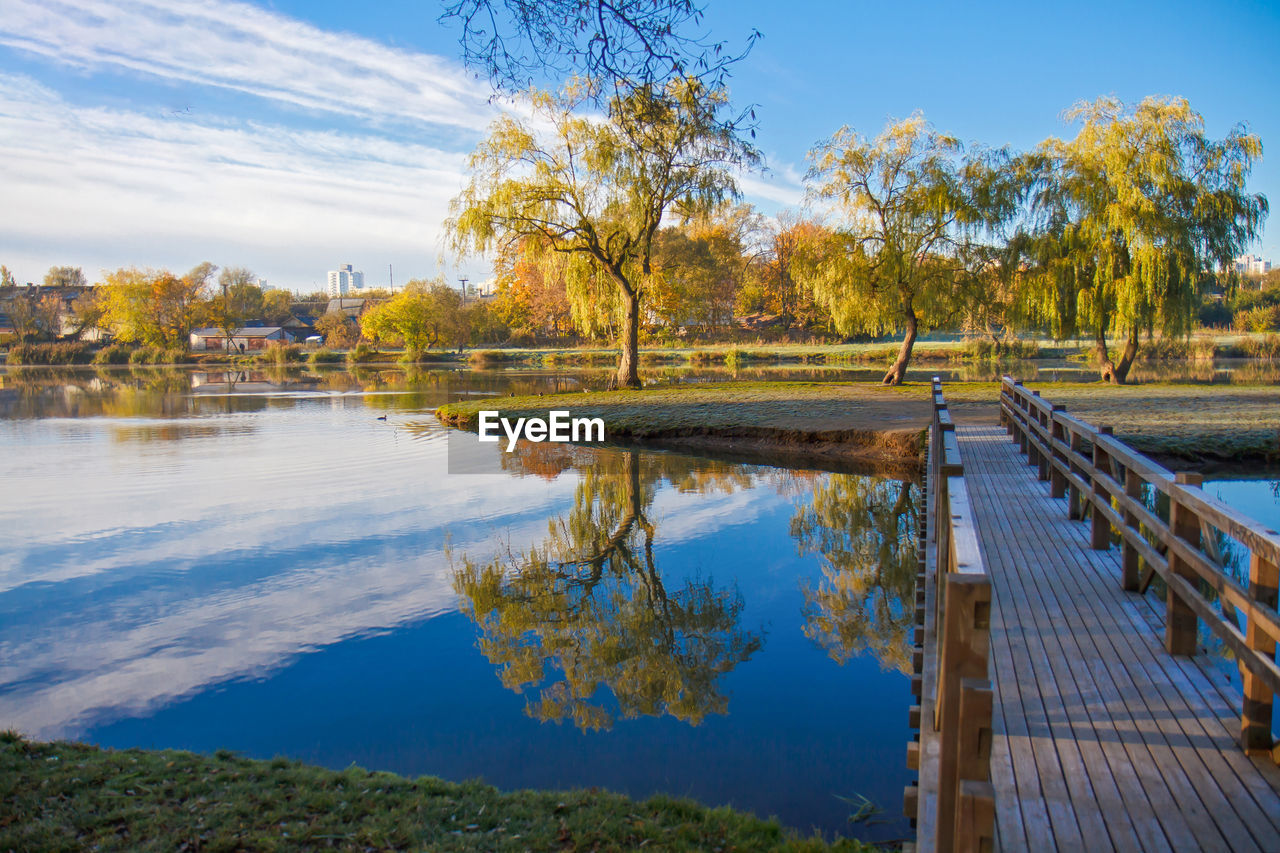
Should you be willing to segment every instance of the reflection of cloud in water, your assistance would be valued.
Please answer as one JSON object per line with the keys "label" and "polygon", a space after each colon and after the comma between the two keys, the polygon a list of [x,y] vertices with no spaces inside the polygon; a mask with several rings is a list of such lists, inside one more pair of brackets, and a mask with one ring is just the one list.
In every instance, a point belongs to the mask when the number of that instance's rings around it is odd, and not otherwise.
{"label": "reflection of cloud in water", "polygon": [[444,477],[442,448],[409,440],[362,407],[335,407],[322,403],[309,409],[233,414],[220,434],[156,445],[107,441],[118,420],[75,421],[80,440],[69,442],[45,421],[42,430],[12,429],[14,422],[0,422],[0,440],[9,447],[0,471],[26,501],[0,508],[0,527],[14,532],[0,547],[0,722],[41,738],[74,736],[88,725],[152,710],[226,680],[260,677],[306,651],[431,617],[456,606],[441,538],[478,551],[493,550],[501,537],[520,547],[545,533],[545,514],[572,491],[573,483],[504,479],[500,488],[478,488],[477,479]]}

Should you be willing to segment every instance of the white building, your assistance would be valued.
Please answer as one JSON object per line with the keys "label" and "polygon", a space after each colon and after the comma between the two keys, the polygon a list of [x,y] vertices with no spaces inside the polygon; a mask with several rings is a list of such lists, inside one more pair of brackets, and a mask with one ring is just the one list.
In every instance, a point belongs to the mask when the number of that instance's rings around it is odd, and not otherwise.
{"label": "white building", "polygon": [[1271,270],[1272,264],[1270,260],[1264,260],[1261,256],[1255,255],[1243,255],[1235,259],[1235,270],[1238,274],[1247,275],[1263,275]]}
{"label": "white building", "polygon": [[357,290],[362,290],[364,286],[364,272],[354,271],[351,264],[346,264],[338,270],[328,272],[328,290],[331,297],[338,298]]}

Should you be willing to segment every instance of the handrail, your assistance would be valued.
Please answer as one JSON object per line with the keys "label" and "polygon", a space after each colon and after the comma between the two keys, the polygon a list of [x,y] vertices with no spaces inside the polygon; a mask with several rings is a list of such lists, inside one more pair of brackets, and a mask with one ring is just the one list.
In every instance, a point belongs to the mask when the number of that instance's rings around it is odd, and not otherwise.
{"label": "handrail", "polygon": [[904,811],[917,822],[917,851],[962,851],[992,849],[995,822],[994,791],[990,781],[991,730],[994,698],[988,672],[990,619],[992,586],[979,546],[975,510],[971,503],[953,423],[939,380],[935,376],[921,536],[921,570],[918,587],[916,674],[914,685],[922,704],[912,709],[912,726],[921,729],[920,742],[909,744],[908,766],[920,771],[920,785],[907,787]]}
{"label": "handrail", "polygon": [[[1074,417],[1006,375],[1001,385],[1001,421],[1043,480],[1049,481],[1051,496],[1067,499],[1070,519],[1090,518],[1092,548],[1106,551],[1117,534],[1122,547],[1121,588],[1143,594],[1155,575],[1166,582],[1165,648],[1173,655],[1194,655],[1197,632],[1200,620],[1231,649],[1241,666],[1243,697],[1240,743],[1245,752],[1280,758],[1272,733],[1274,697],[1280,690],[1280,669],[1274,657],[1280,636],[1277,590],[1280,585],[1280,534],[1202,491],[1200,474],[1174,473],[1113,437],[1110,426],[1096,426]],[[1251,552],[1247,586],[1227,573],[1219,554],[1218,531],[1239,542]],[[1169,498],[1169,520],[1163,520],[1147,504],[1147,487]],[[1216,603],[1204,590],[1216,592]]]}

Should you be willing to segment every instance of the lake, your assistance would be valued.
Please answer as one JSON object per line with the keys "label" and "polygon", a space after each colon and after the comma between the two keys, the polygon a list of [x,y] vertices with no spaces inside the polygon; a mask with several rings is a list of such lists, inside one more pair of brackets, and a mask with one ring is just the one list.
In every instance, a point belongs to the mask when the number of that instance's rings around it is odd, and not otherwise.
{"label": "lake", "polygon": [[876,840],[901,839],[908,706],[917,486],[891,479],[740,464],[658,451],[528,445],[494,458],[495,473],[448,475],[446,433],[430,412],[449,398],[573,389],[589,379],[572,371],[213,372],[127,368],[107,370],[8,370],[0,387],[0,532],[0,724],[39,738],[71,738],[112,747],[228,748],[255,757],[287,756],[335,768],[350,765],[458,780],[480,777],[501,788],[603,787],[641,797],[662,792],[779,817],[786,825]]}

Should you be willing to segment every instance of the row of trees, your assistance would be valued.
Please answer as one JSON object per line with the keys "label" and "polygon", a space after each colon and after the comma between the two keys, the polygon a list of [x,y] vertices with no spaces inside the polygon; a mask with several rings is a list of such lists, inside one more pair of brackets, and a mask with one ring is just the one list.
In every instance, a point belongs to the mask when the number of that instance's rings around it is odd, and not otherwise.
{"label": "row of trees", "polygon": [[[532,122],[501,118],[471,157],[471,181],[455,200],[449,227],[455,250],[495,253],[504,292],[512,296],[508,322],[535,320],[559,329],[569,318],[582,333],[612,333],[622,346],[617,385],[638,388],[637,347],[643,321],[721,324],[756,293],[769,294],[790,323],[805,311],[824,314],[839,335],[901,333],[902,347],[884,382],[902,382],[917,335],[930,329],[1032,330],[1094,340],[1104,379],[1123,383],[1143,333],[1184,334],[1192,327],[1202,292],[1259,232],[1268,209],[1265,197],[1247,192],[1246,180],[1261,151],[1260,139],[1239,126],[1215,141],[1185,99],[1152,97],[1130,106],[1110,97],[1078,105],[1066,114],[1081,127],[1073,140],[1049,139],[1028,153],[970,147],[934,129],[919,114],[890,124],[874,139],[844,128],[810,152],[809,198],[820,215],[809,221],[780,221],[765,240],[748,241],[747,217],[725,206],[738,196],[734,175],[759,160],[726,113],[725,91],[693,77],[633,88],[613,97],[603,121],[574,114],[586,96],[576,87],[534,98]],[[1115,336],[1124,342],[1117,355],[1108,346]]]}

